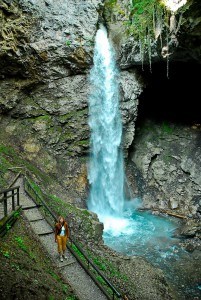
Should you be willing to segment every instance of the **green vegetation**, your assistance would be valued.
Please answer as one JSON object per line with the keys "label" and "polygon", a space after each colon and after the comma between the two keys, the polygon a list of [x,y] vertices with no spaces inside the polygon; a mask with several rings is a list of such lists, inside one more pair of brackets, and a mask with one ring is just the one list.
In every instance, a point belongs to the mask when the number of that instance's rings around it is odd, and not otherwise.
{"label": "green vegetation", "polygon": [[8,160],[3,154],[5,153],[7,156],[8,150],[4,145],[0,145],[0,189],[4,188],[5,187],[7,182],[6,181],[5,174],[6,174],[8,170],[12,165]]}
{"label": "green vegetation", "polygon": [[86,140],[81,140],[76,143],[76,145],[83,146],[89,146],[89,139],[84,139]]}
{"label": "green vegetation", "polygon": [[[32,181],[31,185],[35,192],[41,196],[47,202],[49,207],[58,215],[62,215],[67,216],[69,215],[74,216],[75,220],[79,220],[79,223],[82,228],[82,233],[87,232],[88,235],[92,231],[91,214],[85,209],[79,209],[72,205],[64,201],[60,198],[55,195],[44,195],[41,190],[39,186],[38,186]],[[79,242],[79,246],[84,250],[88,257],[104,274],[108,278],[113,281],[117,280],[125,282],[125,285],[128,280],[127,276],[119,271],[117,266],[116,266],[108,259],[103,256],[97,256],[96,252],[91,249],[89,249],[87,245]],[[78,256],[86,266],[89,265],[85,257],[75,245],[69,243],[69,245],[72,249]],[[104,285],[110,295],[112,293],[111,289],[107,285],[102,277],[94,270],[91,267],[90,269],[94,274],[99,282]],[[52,276],[55,277],[55,275],[51,273]],[[92,237],[92,232],[91,235]]]}
{"label": "green vegetation", "polygon": [[4,257],[9,258],[10,256],[9,251],[1,251]]}
{"label": "green vegetation", "polygon": [[126,282],[128,281],[128,277],[124,274],[122,274],[112,262],[105,258],[101,256],[96,257],[98,256],[97,255],[93,253],[90,249],[87,249],[87,254],[88,256],[101,271],[104,271],[107,277],[112,279],[115,277],[120,279]]}
{"label": "green vegetation", "polygon": [[125,28],[125,32],[130,36],[134,36],[137,41],[139,41],[140,47],[141,59],[143,63],[145,53],[148,53],[150,64],[151,67],[151,55],[152,47],[154,42],[161,34],[164,26],[167,22],[169,16],[169,12],[165,8],[163,3],[159,0],[134,0],[128,1],[127,7],[123,7],[118,0],[106,0],[106,7],[108,7],[114,12],[122,17]]}
{"label": "green vegetation", "polygon": [[[156,33],[156,24],[161,27],[163,26],[165,13],[166,12],[163,5],[161,5],[161,2],[157,0],[133,0],[130,9],[129,21],[126,23],[128,32],[131,35],[135,36],[138,41],[139,39],[140,45],[142,63],[144,59],[144,55],[146,51],[148,52],[150,64],[151,64],[151,49],[153,41],[157,38]],[[162,33],[160,31],[159,35]],[[162,30],[162,28],[159,29]]]}
{"label": "green vegetation", "polygon": [[148,36],[154,38],[155,34],[155,23],[156,17],[162,17],[164,10],[164,5],[161,4],[161,1],[155,0],[133,0],[131,5],[130,6],[129,23],[127,24],[131,34],[137,36],[140,40],[145,38]]}
{"label": "green vegetation", "polygon": [[87,115],[88,111],[88,110],[86,107],[85,109],[79,110],[70,111],[70,112],[66,114],[59,117],[59,121],[62,123],[68,123],[69,121],[69,120],[73,119],[71,120],[76,120],[85,115]]}
{"label": "green vegetation", "polygon": [[105,263],[104,263],[101,261],[99,260],[101,259],[96,257],[94,258],[93,259],[94,264],[98,266],[100,270],[105,271],[106,270],[106,266]]}
{"label": "green vegetation", "polygon": [[61,278],[57,275],[59,274],[56,274],[54,271],[53,273],[50,269],[49,273],[55,280],[59,281],[60,279]]}
{"label": "green vegetation", "polygon": [[10,230],[11,226],[8,222],[6,225],[6,229],[7,231]]}
{"label": "green vegetation", "polygon": [[26,174],[27,171],[35,175],[37,178],[42,180],[44,184],[49,184],[51,180],[49,176],[44,173],[39,169],[31,163],[21,157],[13,147],[9,146],[5,146],[4,144],[0,144],[0,189],[6,188],[7,184],[7,177],[6,177],[9,172],[9,168],[11,168],[12,172],[17,173],[20,171]]}
{"label": "green vegetation", "polygon": [[[33,181],[29,179],[28,180],[28,181],[30,185],[34,191],[36,195],[39,195],[39,197],[42,197],[42,192],[39,186]],[[28,191],[32,193],[31,194],[33,193],[30,191]],[[34,194],[33,196],[35,196]]]}
{"label": "green vegetation", "polygon": [[99,275],[97,275],[96,278],[102,285],[105,285],[105,282],[103,278]]}
{"label": "green vegetation", "polygon": [[85,261],[85,257],[83,255],[75,245],[73,243],[72,247],[73,251],[77,254],[82,261]]}
{"label": "green vegetation", "polygon": [[70,40],[66,40],[66,45],[69,46],[71,45],[71,41]]}
{"label": "green vegetation", "polygon": [[[120,0],[105,0],[105,14],[107,18],[111,18],[112,22],[115,22],[115,20],[119,20],[124,24],[125,28],[124,32],[129,36],[133,36],[138,43],[139,40],[139,44],[142,64],[146,53],[146,58],[148,57],[151,70],[151,59],[153,48],[157,48],[159,43],[162,51],[163,46],[166,46],[168,52],[168,41],[175,37],[172,34],[172,27],[170,30],[170,18],[172,15],[171,11],[166,7],[163,0],[127,0],[127,3]],[[178,29],[181,24],[182,14],[188,7],[183,6],[173,15],[176,16],[177,29],[176,27],[175,30],[178,31]],[[164,53],[164,55],[167,59],[167,65],[169,55]],[[167,73],[168,71],[168,65],[167,67]]]}
{"label": "green vegetation", "polygon": [[32,119],[35,121],[39,121],[37,120],[41,121],[45,121],[51,123],[52,119],[50,115],[41,115],[43,116],[39,116]]}
{"label": "green vegetation", "polygon": [[[90,260],[103,272],[105,276],[108,276],[108,278],[114,279],[114,277],[119,278],[125,281],[129,280],[127,279],[125,275],[121,274],[116,269],[110,262],[105,259],[104,259],[101,257],[94,256],[91,251],[87,250],[87,255]],[[112,295],[112,291],[103,278],[96,270],[91,267],[89,267],[90,271],[93,272],[96,277],[96,278],[100,283],[106,289],[108,293]],[[72,248],[86,266],[88,265],[88,261],[86,259],[76,246],[73,243]],[[82,245],[80,242],[80,246],[81,248],[86,250],[86,245]],[[110,271],[110,270],[112,270],[111,274]],[[109,270],[109,274],[108,272]]]}
{"label": "green vegetation", "polygon": [[13,216],[15,217],[13,218],[18,218],[20,215],[19,211],[15,211]]}
{"label": "green vegetation", "polygon": [[77,297],[73,295],[68,297],[64,300],[76,300],[77,298]]}
{"label": "green vegetation", "polygon": [[79,209],[72,205],[66,202],[65,202],[60,198],[54,195],[48,195],[49,200],[48,205],[59,215],[67,215],[72,213],[78,216],[79,217],[80,215],[83,219],[83,221],[88,221],[89,223],[89,219],[90,213],[85,209]]}
{"label": "green vegetation", "polygon": [[17,244],[19,247],[20,248],[24,251],[27,252],[27,246],[26,246],[24,241],[22,237],[18,236],[14,238],[16,239],[14,240],[18,243]]}
{"label": "green vegetation", "polygon": [[173,132],[173,128],[166,122],[163,122],[162,124],[162,128],[163,132],[170,134]]}
{"label": "green vegetation", "polygon": [[12,299],[14,293],[24,299],[47,299],[59,299],[64,300],[69,299],[77,300],[77,297],[73,293],[71,288],[63,279],[59,271],[44,252],[44,249],[35,237],[33,233],[27,226],[26,222],[21,217],[7,234],[1,239],[0,250],[0,263],[1,267],[0,278],[0,290],[2,290],[5,299]]}

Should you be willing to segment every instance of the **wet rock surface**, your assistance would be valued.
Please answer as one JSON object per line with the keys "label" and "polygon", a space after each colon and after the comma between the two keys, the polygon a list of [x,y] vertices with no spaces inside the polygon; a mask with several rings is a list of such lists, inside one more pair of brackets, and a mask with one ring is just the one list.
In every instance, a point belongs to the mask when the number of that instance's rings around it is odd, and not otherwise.
{"label": "wet rock surface", "polygon": [[[74,198],[85,199],[88,186],[87,179],[86,166],[89,153],[89,144],[90,132],[88,124],[88,100],[90,89],[88,77],[90,69],[93,63],[93,56],[94,40],[100,16],[103,9],[103,1],[98,0],[84,1],[11,1],[3,0],[0,6],[2,47],[0,54],[1,77],[0,86],[1,139],[5,144],[15,145],[16,150],[23,154],[24,158],[33,162],[36,166],[52,176],[56,175],[63,186],[69,186]],[[124,145],[125,153],[132,142],[135,130],[135,122],[137,114],[138,96],[142,90],[139,76],[133,71],[120,72],[121,107],[124,126]],[[81,200],[80,206],[82,207],[86,204]]]}
{"label": "wet rock surface", "polygon": [[189,126],[165,125],[162,123],[158,125],[151,121],[149,121],[141,127],[135,141],[135,149],[131,159],[141,174],[142,183],[140,192],[143,200],[143,206],[149,208],[170,209],[176,213],[180,213],[189,217],[200,218],[200,198],[201,194],[200,185],[200,146],[198,141],[200,140],[200,128],[195,129]]}

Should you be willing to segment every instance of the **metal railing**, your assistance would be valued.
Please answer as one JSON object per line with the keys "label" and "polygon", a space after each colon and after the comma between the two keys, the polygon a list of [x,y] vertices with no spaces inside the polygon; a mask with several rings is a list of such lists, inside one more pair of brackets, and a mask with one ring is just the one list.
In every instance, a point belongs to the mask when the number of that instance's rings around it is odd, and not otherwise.
{"label": "metal railing", "polygon": [[[4,205],[0,208],[3,208],[3,211],[1,211],[0,218],[1,222],[0,227],[0,237],[3,237],[13,225],[18,218],[20,214],[22,208],[19,202],[19,186],[11,188],[10,188],[0,191],[0,202]],[[10,199],[11,197],[11,202],[9,201]]]}
{"label": "metal railing", "polygon": [[[70,244],[71,245],[67,244],[68,248],[73,255],[84,269],[87,273],[101,290],[109,300],[118,298],[119,299],[123,299],[123,297],[112,284],[102,273],[98,268],[88,257],[82,248],[70,237],[69,236]],[[53,219],[56,222],[58,218],[52,211],[48,206],[47,204],[42,198],[35,190],[32,186],[27,177],[25,177],[24,186],[25,184],[25,190],[37,205],[38,200],[42,206],[46,209]],[[110,294],[106,288],[102,285],[100,283],[90,269],[90,267],[101,277],[108,289],[110,289]],[[76,247],[81,254],[85,259],[87,263],[84,263],[79,256],[73,249],[73,246]],[[52,227],[54,230],[54,225],[50,224]]]}
{"label": "metal railing", "polygon": [[3,197],[1,197],[0,202],[4,204],[3,205],[4,209],[3,208],[4,213],[4,217],[7,217],[8,215],[8,199],[11,198],[12,198],[11,211],[13,211],[17,208],[15,207],[19,207],[19,190],[20,186],[16,186],[18,187],[14,187],[6,189],[2,191],[0,191],[0,195],[3,195]]}

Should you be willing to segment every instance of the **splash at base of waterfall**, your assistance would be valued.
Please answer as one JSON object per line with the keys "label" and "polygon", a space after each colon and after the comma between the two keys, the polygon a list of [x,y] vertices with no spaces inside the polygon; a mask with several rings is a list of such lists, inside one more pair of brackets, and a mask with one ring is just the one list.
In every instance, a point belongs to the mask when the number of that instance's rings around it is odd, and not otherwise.
{"label": "splash at base of waterfall", "polygon": [[180,225],[180,220],[174,218],[154,215],[148,212],[141,212],[136,209],[142,205],[141,200],[137,198],[130,201],[126,201],[124,205],[124,210],[121,216],[115,216],[100,214],[99,217],[100,221],[104,223],[104,230],[103,237],[105,244],[118,252],[128,255],[136,255],[143,256],[151,262],[155,264],[160,263],[164,258],[167,259],[177,255],[180,240],[173,237],[175,231]]}
{"label": "splash at base of waterfall", "polygon": [[103,237],[106,244],[115,250],[122,253],[129,255],[137,255],[144,256],[151,259],[170,256],[174,254],[175,246],[179,243],[179,239],[173,238],[174,231],[179,225],[179,221],[172,218],[162,217],[153,215],[147,212],[142,212],[136,211],[132,209],[126,209],[121,217],[102,216],[101,220],[104,224],[104,233]]}
{"label": "splash at base of waterfall", "polygon": [[163,270],[165,276],[171,284],[179,299],[183,300],[186,299],[192,300],[196,299],[200,299],[201,294],[198,276],[201,276],[201,269],[198,263],[201,257],[201,255],[189,253],[181,246],[182,240],[174,236],[175,229],[179,227],[181,221],[172,217],[166,216],[160,216],[154,215],[148,212],[141,212],[128,207],[122,216],[118,218],[109,216],[103,219],[104,225],[104,231],[103,238],[106,245],[118,252],[128,256],[141,256],[157,267]]}

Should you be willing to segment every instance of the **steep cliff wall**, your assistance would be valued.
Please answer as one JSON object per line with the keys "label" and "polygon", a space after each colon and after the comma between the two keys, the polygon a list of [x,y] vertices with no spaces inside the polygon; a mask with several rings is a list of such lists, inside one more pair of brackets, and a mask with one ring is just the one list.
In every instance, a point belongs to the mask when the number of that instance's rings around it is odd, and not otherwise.
{"label": "steep cliff wall", "polygon": [[[99,22],[105,18],[110,37],[116,49],[120,72],[121,110],[124,128],[124,142],[125,156],[129,155],[131,181],[130,186],[135,186],[132,196],[141,195],[146,208],[169,208],[188,215],[199,217],[200,207],[200,126],[191,129],[187,126],[177,127],[173,125],[173,129],[170,133],[167,128],[152,122],[149,131],[145,123],[135,136],[135,129],[140,97],[149,83],[145,75],[150,70],[141,71],[142,59],[139,42],[134,36],[126,35],[124,24],[124,17],[121,10],[107,15],[103,5],[109,1],[97,0],[28,0],[2,0],[0,4],[0,159],[0,187],[4,188],[9,182],[11,177],[8,170],[14,167],[24,167],[35,174],[36,180],[40,181],[41,189],[45,185],[47,193],[73,203],[81,207],[86,206],[80,198],[87,199],[87,165],[89,152],[88,97],[90,91],[88,77],[93,61],[94,38]],[[191,61],[200,62],[200,1],[188,1],[188,5],[183,12],[182,19],[177,36],[178,43],[171,43],[171,52],[161,53],[162,48],[159,40],[153,43],[151,54],[151,62],[182,61]],[[128,273],[133,282],[128,282],[133,294],[142,299],[158,296],[158,299],[171,298],[162,274],[158,275],[154,270],[151,281],[152,268],[135,258],[136,264],[124,261],[117,254],[116,265]],[[150,63],[150,53],[146,52],[144,59],[145,66]],[[117,1],[124,7],[129,1]],[[80,220],[75,218],[78,225],[78,231],[81,227]],[[108,253],[108,259],[115,254]],[[147,278],[150,286],[147,292]],[[128,283],[122,289],[127,291]],[[153,284],[156,288],[153,296]],[[157,286],[159,280],[162,285]]]}
{"label": "steep cliff wall", "polygon": [[[124,129],[124,137],[123,144],[126,157],[135,142],[135,123],[137,118],[140,95],[149,83],[146,74],[149,70],[141,71],[142,57],[140,53],[140,45],[133,35],[127,34],[125,22],[129,16],[128,1],[104,1],[100,0],[80,1],[59,1],[43,0],[17,1],[3,0],[0,4],[0,79],[0,101],[1,143],[14,147],[17,153],[56,180],[62,185],[64,189],[72,192],[71,200],[82,206],[84,205],[80,198],[87,198],[87,163],[89,151],[88,98],[90,91],[88,77],[93,60],[94,38],[99,22],[105,20],[109,35],[115,47],[119,65],[121,69],[120,76],[121,110]],[[150,63],[150,55],[152,64],[170,61],[187,61],[200,63],[200,1],[188,1],[187,5],[176,16],[176,35],[177,43],[171,42],[170,22],[171,14],[167,14],[167,24],[162,24],[161,33],[168,28],[170,47],[168,55],[162,55],[162,48],[166,46],[164,33],[162,36],[163,44],[159,43],[159,38],[153,42],[151,52],[145,53],[144,62],[145,67]],[[140,166],[146,165],[146,160],[141,156]],[[190,205],[194,195],[190,193],[187,201]],[[164,190],[164,197],[167,198],[169,192]],[[118,4],[115,8],[107,3],[114,3]],[[159,168],[166,174],[165,169],[160,164]],[[200,163],[191,158],[194,165]],[[179,181],[175,189],[180,189]],[[190,150],[188,142],[185,147]]]}
{"label": "steep cliff wall", "polygon": [[200,63],[201,55],[201,20],[200,18],[201,4],[199,0],[190,0],[175,12],[172,12],[168,9],[160,6],[158,1],[138,1],[134,2],[125,0],[121,0],[111,1],[107,0],[106,5],[105,16],[110,34],[117,51],[119,64],[122,69],[132,68],[138,65],[160,62],[172,61],[195,62]]}
{"label": "steep cliff wall", "polygon": [[[141,95],[138,100],[138,107],[151,111],[142,117],[138,115],[137,121],[140,117],[140,128],[137,123],[137,135],[133,135],[133,142],[129,150],[128,169],[128,177],[131,178],[130,183],[132,197],[138,196],[142,197],[145,207],[171,209],[189,216],[200,217],[201,194],[200,187],[200,147],[198,142],[200,138],[200,120],[198,100],[194,91],[200,92],[195,85],[199,84],[197,78],[200,71],[199,67],[201,60],[201,5],[200,1],[187,1],[187,4],[174,13],[163,9],[159,12],[154,8],[152,12],[151,3],[155,1],[141,1],[134,7],[127,1],[107,1],[107,8],[105,15],[111,38],[116,48],[119,64],[122,69],[138,70],[144,83]],[[140,24],[145,29],[131,27],[140,20],[145,22]],[[142,36],[146,43],[142,54]],[[167,124],[172,124],[174,129],[169,132]],[[168,78],[166,84],[162,84],[164,75]],[[159,98],[155,106],[155,97]],[[174,82],[174,88],[169,82]],[[155,85],[152,91],[149,87]],[[140,97],[145,93],[146,97]],[[132,162],[130,167],[130,158]],[[177,71],[181,68],[181,72]]]}
{"label": "steep cliff wall", "polygon": [[[45,172],[59,179],[63,186],[76,192],[78,197],[85,195],[87,184],[86,158],[89,152],[88,101],[90,89],[88,82],[88,76],[93,60],[93,53],[94,39],[103,7],[103,1],[99,0],[83,1],[22,1],[11,1],[5,0],[0,3],[1,22],[0,75],[1,79],[0,84],[1,136],[1,141],[6,145],[11,145],[23,155],[24,159],[28,159]],[[125,149],[132,144],[135,126],[134,124],[137,114],[137,98],[141,90],[141,84],[133,71],[125,71],[121,73],[120,86],[122,101],[121,106],[124,125],[125,140]]]}

